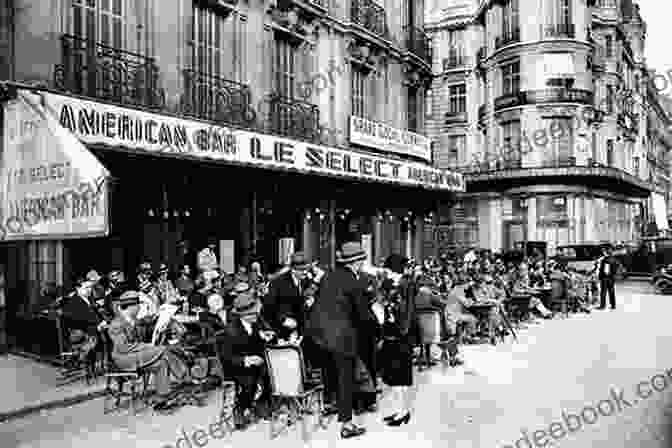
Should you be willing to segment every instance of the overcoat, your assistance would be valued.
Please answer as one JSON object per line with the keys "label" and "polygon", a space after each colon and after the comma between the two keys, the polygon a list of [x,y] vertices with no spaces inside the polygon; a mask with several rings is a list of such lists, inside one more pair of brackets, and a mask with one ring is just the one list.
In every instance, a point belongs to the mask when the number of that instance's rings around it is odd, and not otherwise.
{"label": "overcoat", "polygon": [[113,345],[112,352],[112,358],[117,367],[122,370],[133,370],[150,366],[162,357],[167,349],[166,347],[151,345],[153,344],[143,343],[137,328],[133,325],[120,317],[116,317],[110,324],[107,331]]}

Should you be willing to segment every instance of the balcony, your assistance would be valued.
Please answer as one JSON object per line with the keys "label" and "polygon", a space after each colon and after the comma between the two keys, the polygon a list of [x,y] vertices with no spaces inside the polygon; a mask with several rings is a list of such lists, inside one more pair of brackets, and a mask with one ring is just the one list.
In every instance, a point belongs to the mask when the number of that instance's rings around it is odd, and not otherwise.
{"label": "balcony", "polygon": [[380,37],[386,38],[388,33],[386,18],[386,12],[384,8],[372,0],[352,0],[351,5],[351,21],[355,24]]}
{"label": "balcony", "polygon": [[495,99],[494,107],[496,111],[503,109],[520,106],[557,103],[573,103],[593,105],[593,92],[585,90],[560,88],[561,89],[554,89],[532,90],[518,92],[501,96]]}
{"label": "balcony", "polygon": [[251,95],[249,87],[243,84],[193,70],[184,70],[184,91],[180,104],[180,112],[185,115],[205,120],[246,127],[254,124],[255,116],[251,116]]}
{"label": "balcony", "polygon": [[238,0],[195,0],[195,2],[199,3],[204,6],[211,9],[216,12],[218,16],[225,18],[229,16],[235,9],[239,2]]}
{"label": "balcony", "polygon": [[62,35],[61,40],[62,54],[60,63],[54,67],[54,85],[55,89],[68,93],[111,102],[119,105],[159,109],[165,107],[165,93],[159,86],[159,70],[154,59],[70,35]]}
{"label": "balcony", "polygon": [[498,163],[476,165],[460,171],[464,174],[470,192],[487,191],[495,190],[499,191],[543,184],[555,184],[583,186],[588,191],[596,189],[611,191],[638,197],[648,197],[651,191],[651,184],[636,177],[621,169],[590,163],[586,166],[578,166],[573,156],[566,159],[544,163],[534,166],[522,167],[517,160],[505,161]]}
{"label": "balcony", "polygon": [[575,38],[575,25],[568,23],[562,23],[558,24],[541,25],[541,34],[542,38],[567,38],[571,39]]}
{"label": "balcony", "polygon": [[495,49],[498,49],[513,43],[520,42],[521,37],[520,34],[520,28],[515,28],[505,32],[500,36],[496,37],[495,42]]}
{"label": "balcony", "polygon": [[404,34],[406,37],[405,46],[409,51],[420,59],[427,65],[431,65],[432,60],[431,55],[430,39],[422,29],[414,27],[406,26],[404,29]]}
{"label": "balcony", "polygon": [[450,51],[448,57],[442,59],[442,63],[444,72],[449,70],[458,68],[462,67],[466,65],[466,57],[459,52],[455,51]]}
{"label": "balcony", "polygon": [[447,112],[445,115],[445,123],[448,124],[454,124],[465,123],[468,121],[467,112],[465,111],[458,112],[454,112],[450,111],[452,112]]}
{"label": "balcony", "polygon": [[327,0],[277,0],[276,9],[280,11],[295,11],[309,21],[317,17],[324,16],[328,11],[328,4]]}
{"label": "balcony", "polygon": [[639,116],[640,115],[626,112],[620,112],[617,116],[617,124],[625,131],[626,137],[633,138],[639,134]]}
{"label": "balcony", "polygon": [[486,120],[488,112],[486,103],[479,106],[478,111],[478,120],[479,124],[483,123]]}
{"label": "balcony", "polygon": [[266,125],[267,130],[276,134],[291,138],[299,139],[317,143],[320,137],[319,107],[315,105],[299,100],[281,96],[273,93],[268,100],[269,108],[268,119]]}

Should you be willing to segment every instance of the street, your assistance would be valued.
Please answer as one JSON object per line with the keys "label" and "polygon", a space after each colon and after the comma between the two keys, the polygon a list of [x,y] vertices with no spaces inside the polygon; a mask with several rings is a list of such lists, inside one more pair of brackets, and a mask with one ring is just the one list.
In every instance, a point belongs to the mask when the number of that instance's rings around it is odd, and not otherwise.
{"label": "street", "polygon": [[[520,331],[517,344],[507,338],[506,344],[470,346],[461,349],[465,365],[457,368],[437,367],[417,375],[417,398],[415,411],[409,424],[396,428],[386,428],[380,420],[389,412],[386,397],[382,400],[380,413],[359,419],[370,430],[364,438],[339,441],[337,422],[332,422],[327,430],[317,430],[306,440],[295,428],[271,441],[265,423],[227,438],[213,439],[209,434],[206,442],[180,442],[179,448],[206,446],[330,447],[341,446],[403,446],[408,442],[418,447],[488,448],[546,446],[607,448],[630,447],[654,448],[672,447],[672,377],[666,373],[672,366],[672,357],[665,349],[672,340],[672,327],[668,322],[672,313],[672,297],[653,294],[649,283],[630,281],[617,286],[618,310],[595,311],[589,315],[579,314],[544,322]],[[66,409],[50,411],[0,425],[0,447],[99,448],[130,446],[153,448],[175,447],[183,431],[188,435],[215,422],[219,407],[219,394],[213,394],[210,405],[202,408],[186,407],[172,415],[155,415],[147,411],[134,417],[125,411],[103,416],[103,400],[95,400]],[[584,421],[568,423],[562,436],[557,430],[568,414],[579,415],[583,412]],[[545,430],[546,438],[540,435],[535,446],[534,432]],[[550,443],[549,428],[556,440]],[[587,406],[600,411],[584,411]]]}

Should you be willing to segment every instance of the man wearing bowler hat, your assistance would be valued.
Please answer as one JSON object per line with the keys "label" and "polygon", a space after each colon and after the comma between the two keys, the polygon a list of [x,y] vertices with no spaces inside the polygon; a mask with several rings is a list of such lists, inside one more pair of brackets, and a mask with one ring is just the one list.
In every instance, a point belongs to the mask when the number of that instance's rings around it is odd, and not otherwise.
{"label": "man wearing bowler hat", "polygon": [[305,304],[306,300],[305,293],[309,286],[307,277],[311,264],[305,253],[297,252],[290,257],[290,270],[271,281],[269,287],[269,291],[264,300],[264,318],[270,323],[280,339],[289,339],[291,334],[295,332],[299,335],[303,334],[306,310]]}
{"label": "man wearing bowler hat", "polygon": [[365,428],[353,424],[353,397],[355,390],[355,371],[359,354],[360,338],[369,322],[369,315],[367,302],[364,296],[366,289],[360,278],[363,263],[367,256],[359,242],[348,242],[343,245],[336,258],[338,265],[336,269],[326,274],[321,283],[320,295],[313,306],[306,332],[316,343],[329,353],[332,359],[332,367],[337,379],[337,395],[338,419],[342,424],[341,437],[345,439],[360,436],[366,432]]}

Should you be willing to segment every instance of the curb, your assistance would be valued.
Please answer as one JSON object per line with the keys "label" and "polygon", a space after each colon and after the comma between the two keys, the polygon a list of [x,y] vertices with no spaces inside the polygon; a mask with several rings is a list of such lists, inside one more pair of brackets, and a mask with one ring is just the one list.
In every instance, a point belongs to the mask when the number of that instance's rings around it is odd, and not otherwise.
{"label": "curb", "polygon": [[0,413],[0,423],[5,423],[9,421],[21,418],[42,411],[60,408],[65,408],[87,401],[88,401],[105,396],[105,390],[102,389],[76,395],[62,399],[55,400],[21,408],[17,410],[3,413]]}

